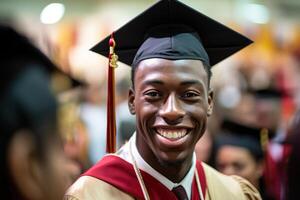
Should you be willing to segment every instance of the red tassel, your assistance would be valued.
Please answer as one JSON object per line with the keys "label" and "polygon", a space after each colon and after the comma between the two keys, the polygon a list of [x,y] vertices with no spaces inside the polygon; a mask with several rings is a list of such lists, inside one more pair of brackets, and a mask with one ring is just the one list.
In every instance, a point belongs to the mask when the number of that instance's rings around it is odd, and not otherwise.
{"label": "red tassel", "polygon": [[117,66],[116,64],[117,60],[117,56],[114,52],[115,45],[115,41],[112,34],[110,39],[109,42],[110,49],[109,56],[109,63],[108,78],[107,103],[107,135],[106,152],[109,153],[114,153],[116,150],[116,124],[115,103],[115,76],[114,71]]}

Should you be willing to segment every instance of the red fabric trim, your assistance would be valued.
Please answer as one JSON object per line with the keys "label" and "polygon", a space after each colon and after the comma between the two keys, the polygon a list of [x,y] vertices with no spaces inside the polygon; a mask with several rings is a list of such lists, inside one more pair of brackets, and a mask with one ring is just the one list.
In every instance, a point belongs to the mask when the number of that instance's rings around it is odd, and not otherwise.
{"label": "red fabric trim", "polygon": [[[116,156],[111,155],[103,157],[103,159],[90,169],[82,175],[91,176],[104,181],[116,187],[126,193],[137,199],[144,199],[142,191],[132,165],[126,161]],[[141,170],[142,177],[145,183],[151,200],[157,200],[161,199],[176,200],[176,196],[167,188],[153,177],[147,173]],[[201,163],[197,162],[196,166],[197,168],[201,185],[203,191],[206,191],[206,181],[204,171]],[[192,184],[192,200],[199,200],[199,196],[198,192],[195,177]]]}
{"label": "red fabric trim", "polygon": [[[203,192],[204,199],[206,198],[206,194],[207,186],[206,178],[205,174],[204,169],[201,162],[197,161],[196,163],[196,167],[198,172],[199,177],[201,186],[201,188]],[[193,184],[197,182],[194,179]],[[197,184],[196,187],[197,189]],[[192,194],[194,193],[193,191]]]}

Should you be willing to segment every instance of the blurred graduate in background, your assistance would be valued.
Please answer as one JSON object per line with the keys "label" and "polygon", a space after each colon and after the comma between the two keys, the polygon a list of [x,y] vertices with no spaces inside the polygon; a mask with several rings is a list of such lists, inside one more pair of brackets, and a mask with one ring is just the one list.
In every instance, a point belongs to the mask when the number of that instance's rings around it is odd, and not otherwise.
{"label": "blurred graduate in background", "polygon": [[72,183],[78,172],[70,160],[65,156],[61,139],[59,134],[57,120],[57,112],[58,104],[51,88],[51,77],[59,74],[63,76],[63,74],[57,71],[53,63],[24,37],[11,28],[6,26],[1,25],[0,30],[1,50],[0,57],[1,66],[0,91],[0,178],[0,189],[1,199],[25,199],[29,200],[42,199],[62,199],[65,189]]}
{"label": "blurred graduate in background", "polygon": [[227,175],[237,175],[243,177],[249,181],[259,190],[261,194],[263,199],[273,199],[265,192],[265,183],[263,178],[265,167],[264,152],[264,148],[261,135],[263,130],[257,127],[253,127],[230,120],[226,119],[228,120],[224,120],[220,133],[216,135],[215,142],[215,159],[216,169],[221,172]]}

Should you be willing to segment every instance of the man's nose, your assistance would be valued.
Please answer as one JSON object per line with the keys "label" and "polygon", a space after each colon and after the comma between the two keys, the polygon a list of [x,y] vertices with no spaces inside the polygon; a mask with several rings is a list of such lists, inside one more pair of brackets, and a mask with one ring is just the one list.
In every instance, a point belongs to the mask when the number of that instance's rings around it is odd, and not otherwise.
{"label": "man's nose", "polygon": [[171,124],[175,124],[180,123],[185,113],[184,109],[182,108],[179,101],[176,96],[176,94],[170,94],[167,99],[163,106],[161,108],[159,112],[159,114],[167,123]]}

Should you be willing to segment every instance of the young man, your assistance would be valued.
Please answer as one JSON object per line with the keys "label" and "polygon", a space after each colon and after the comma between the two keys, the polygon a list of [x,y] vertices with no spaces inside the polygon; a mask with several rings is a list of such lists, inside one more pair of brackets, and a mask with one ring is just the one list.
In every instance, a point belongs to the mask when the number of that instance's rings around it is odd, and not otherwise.
{"label": "young man", "polygon": [[1,65],[0,80],[0,175],[0,189],[1,199],[11,200],[18,199],[35,200],[40,199],[53,200],[62,199],[65,191],[71,184],[73,174],[66,168],[70,165],[70,161],[65,157],[58,132],[56,111],[57,107],[57,103],[50,86],[50,75],[56,71],[53,63],[24,37],[9,27],[0,25],[0,39],[1,43],[0,52],[0,61]]}
{"label": "young man", "polygon": [[[258,192],[246,181],[237,177],[228,177],[217,172],[205,164],[196,161],[194,149],[197,142],[205,131],[207,118],[212,113],[213,103],[213,93],[209,86],[210,76],[210,67],[238,50],[251,43],[248,39],[244,37],[175,0],[162,0],[157,3],[113,34],[116,40],[116,51],[121,61],[132,66],[132,88],[129,92],[128,100],[130,112],[136,115],[136,133],[131,137],[130,141],[115,154],[108,155],[76,181],[66,194],[66,199],[170,199],[260,199]],[[108,55],[107,51],[108,37],[102,42],[95,46],[93,50],[104,55]]]}

